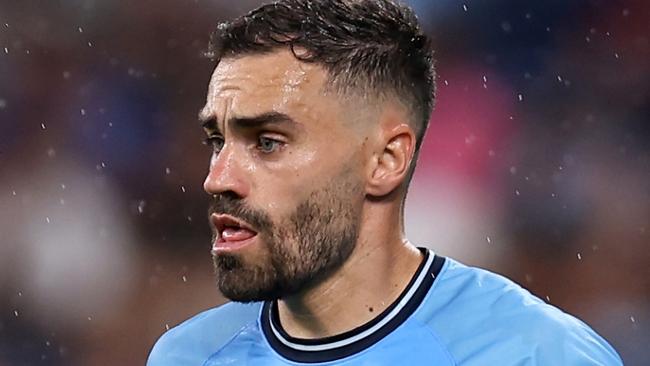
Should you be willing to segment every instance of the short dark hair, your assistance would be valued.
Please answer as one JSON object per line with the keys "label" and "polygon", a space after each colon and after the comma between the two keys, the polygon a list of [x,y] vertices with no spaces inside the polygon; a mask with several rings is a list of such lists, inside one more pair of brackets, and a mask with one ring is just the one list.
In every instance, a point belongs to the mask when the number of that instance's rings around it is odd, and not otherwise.
{"label": "short dark hair", "polygon": [[[409,7],[389,0],[281,0],[260,7],[229,22],[220,23],[212,36],[208,56],[218,62],[223,58],[249,54],[263,54],[285,47],[291,50],[298,60],[319,64],[328,71],[329,85],[339,92],[391,97],[396,98],[410,110],[412,122],[416,135],[416,159],[429,120],[434,101],[435,81],[432,52],[428,38],[421,29],[414,13]],[[410,181],[413,168],[406,181]]]}

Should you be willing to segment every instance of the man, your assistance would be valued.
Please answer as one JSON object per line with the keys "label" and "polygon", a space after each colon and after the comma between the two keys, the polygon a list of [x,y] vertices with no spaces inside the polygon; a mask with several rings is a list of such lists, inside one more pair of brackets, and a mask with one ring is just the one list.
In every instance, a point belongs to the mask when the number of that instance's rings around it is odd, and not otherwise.
{"label": "man", "polygon": [[617,353],[584,323],[543,302],[504,277],[461,264],[412,245],[404,236],[403,221],[404,201],[433,103],[434,81],[431,51],[411,9],[386,0],[281,0],[219,27],[213,38],[213,56],[217,62],[200,118],[213,151],[204,188],[212,197],[210,220],[214,235],[212,251],[219,290],[234,302],[201,313],[164,334],[150,353],[148,365],[282,365],[313,364],[374,365],[621,365]]}

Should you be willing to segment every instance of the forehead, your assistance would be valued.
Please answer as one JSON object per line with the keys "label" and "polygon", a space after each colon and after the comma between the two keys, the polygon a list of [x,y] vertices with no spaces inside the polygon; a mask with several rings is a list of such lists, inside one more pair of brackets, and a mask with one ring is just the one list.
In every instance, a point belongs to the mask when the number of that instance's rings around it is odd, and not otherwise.
{"label": "forehead", "polygon": [[291,52],[283,50],[261,55],[248,55],[232,58],[223,59],[215,69],[210,80],[206,104],[201,113],[204,118],[213,116],[222,117],[227,113],[245,114],[249,115],[273,111],[285,113],[314,113],[336,101],[324,92],[328,72],[318,65],[299,61]]}

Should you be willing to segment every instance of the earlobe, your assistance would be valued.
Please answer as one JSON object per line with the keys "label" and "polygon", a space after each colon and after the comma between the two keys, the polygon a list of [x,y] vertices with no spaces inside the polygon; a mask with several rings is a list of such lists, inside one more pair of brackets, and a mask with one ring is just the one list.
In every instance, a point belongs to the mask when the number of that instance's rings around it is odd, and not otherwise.
{"label": "earlobe", "polygon": [[411,127],[405,124],[401,124],[388,131],[387,131],[383,150],[375,156],[375,165],[368,183],[368,194],[375,196],[384,196],[389,194],[400,186],[402,182],[406,179],[413,156],[415,145],[415,137]]}

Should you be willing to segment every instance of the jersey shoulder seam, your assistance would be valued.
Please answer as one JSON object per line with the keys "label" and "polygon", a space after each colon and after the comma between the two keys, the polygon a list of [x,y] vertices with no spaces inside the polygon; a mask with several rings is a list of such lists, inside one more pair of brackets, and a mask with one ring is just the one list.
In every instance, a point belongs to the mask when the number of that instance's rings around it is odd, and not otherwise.
{"label": "jersey shoulder seam", "polygon": [[209,362],[234,341],[236,337],[240,334],[246,329],[250,327],[255,324],[255,320],[251,322],[246,323],[238,330],[218,349],[209,355],[203,363],[202,366],[207,366]]}

